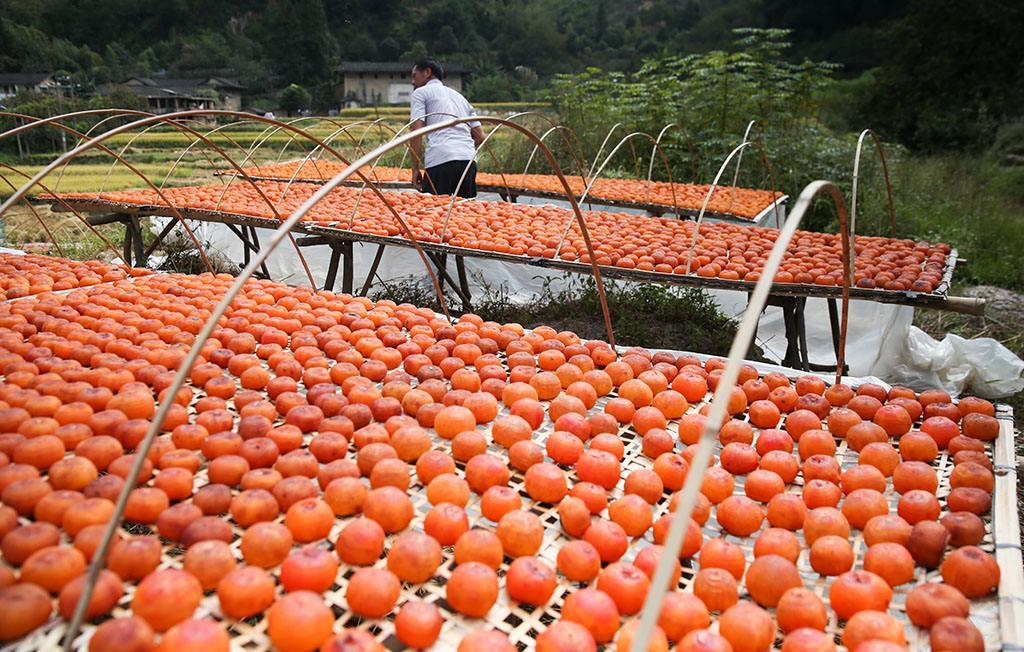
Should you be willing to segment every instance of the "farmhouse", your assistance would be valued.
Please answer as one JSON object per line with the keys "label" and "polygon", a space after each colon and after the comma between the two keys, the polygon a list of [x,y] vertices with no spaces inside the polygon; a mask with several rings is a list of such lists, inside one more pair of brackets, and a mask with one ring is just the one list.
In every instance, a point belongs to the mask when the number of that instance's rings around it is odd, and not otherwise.
{"label": "farmhouse", "polygon": [[51,91],[59,87],[59,82],[50,73],[0,73],[0,100],[13,96],[21,92],[31,90],[41,92]]}
{"label": "farmhouse", "polygon": [[232,79],[214,76],[203,78],[153,78],[136,76],[116,85],[120,89],[127,90],[138,96],[146,98],[150,111],[158,114],[184,110],[207,109],[241,110],[242,91],[246,88]]}
{"label": "farmhouse", "polygon": [[[408,104],[413,89],[410,78],[412,62],[350,62],[341,62],[337,69],[339,84],[336,88],[336,95],[344,106],[352,107],[387,104]],[[461,91],[464,79],[468,71],[464,66],[454,64],[443,64],[445,71],[444,84]]]}

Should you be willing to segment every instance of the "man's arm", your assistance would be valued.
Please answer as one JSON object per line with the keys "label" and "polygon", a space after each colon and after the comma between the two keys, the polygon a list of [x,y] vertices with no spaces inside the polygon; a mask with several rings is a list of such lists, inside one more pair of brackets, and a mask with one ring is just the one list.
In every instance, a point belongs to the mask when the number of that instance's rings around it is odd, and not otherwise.
{"label": "man's arm", "polygon": [[481,128],[478,123],[478,125],[471,128],[470,132],[475,146],[479,149],[481,146],[485,138]]}
{"label": "man's arm", "polygon": [[[412,92],[410,99],[410,113],[411,127],[413,131],[423,128],[426,124],[426,102],[419,88]],[[410,141],[412,178],[413,185],[417,188],[421,188],[422,178],[420,170],[424,150],[422,135]]]}
{"label": "man's arm", "polygon": [[[420,163],[423,159],[423,140],[422,136],[418,136],[410,141],[410,147],[412,154],[411,158],[412,182],[415,187],[420,188],[422,181],[422,176],[420,170]],[[420,129],[426,125],[425,120],[421,119],[414,121],[411,126],[412,131]]]}

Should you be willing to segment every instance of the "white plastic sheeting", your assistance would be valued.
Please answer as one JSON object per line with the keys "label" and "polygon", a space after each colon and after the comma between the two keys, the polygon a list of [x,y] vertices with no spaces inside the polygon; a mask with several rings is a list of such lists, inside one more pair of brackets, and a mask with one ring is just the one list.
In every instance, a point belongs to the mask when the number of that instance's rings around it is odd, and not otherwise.
{"label": "white plastic sheeting", "polygon": [[989,398],[997,398],[1012,395],[1024,389],[1024,362],[999,342],[991,338],[979,338],[968,340],[953,334],[948,334],[939,342],[918,328],[910,326],[901,355],[893,359],[886,375],[895,383],[908,385],[915,388],[941,387],[955,396],[969,386],[972,393]]}

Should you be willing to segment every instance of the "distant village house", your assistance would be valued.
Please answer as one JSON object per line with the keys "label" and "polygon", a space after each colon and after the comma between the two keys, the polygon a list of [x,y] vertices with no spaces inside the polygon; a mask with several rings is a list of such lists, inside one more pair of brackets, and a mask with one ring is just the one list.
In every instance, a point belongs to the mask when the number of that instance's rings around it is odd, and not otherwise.
{"label": "distant village house", "polygon": [[16,95],[21,92],[29,91],[44,92],[52,92],[61,86],[51,73],[0,73],[0,100]]}
{"label": "distant village house", "polygon": [[115,89],[126,90],[147,100],[149,111],[158,114],[190,110],[206,110],[215,109],[239,111],[242,105],[242,93],[246,88],[232,79],[216,76],[201,78],[152,78],[139,76],[130,78],[119,84],[108,86],[100,92],[108,92]]}
{"label": "distant village house", "polygon": [[[337,69],[340,84],[336,87],[336,96],[341,102],[343,107],[350,107],[409,104],[412,90],[411,77],[412,62],[354,62],[342,62]],[[445,70],[444,84],[461,91],[467,69],[457,64],[442,64]]]}

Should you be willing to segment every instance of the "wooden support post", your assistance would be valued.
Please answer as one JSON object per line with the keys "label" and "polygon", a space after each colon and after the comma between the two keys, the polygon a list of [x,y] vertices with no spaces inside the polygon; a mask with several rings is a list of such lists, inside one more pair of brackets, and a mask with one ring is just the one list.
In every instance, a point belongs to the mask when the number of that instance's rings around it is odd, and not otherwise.
{"label": "wooden support post", "polygon": [[368,272],[364,283],[359,293],[359,296],[366,296],[370,288],[382,258],[385,248],[385,244],[379,244],[374,259]]}
{"label": "wooden support post", "polygon": [[166,225],[158,235],[156,239],[144,252],[144,257],[147,259],[153,254],[156,249],[169,234],[178,223],[177,221],[172,219],[168,221]]}
{"label": "wooden support post", "polygon": [[132,264],[136,267],[142,267],[146,266],[147,258],[144,248],[143,235],[139,216],[134,214],[130,216],[130,223],[126,224],[126,233],[129,229],[133,234],[132,244],[134,260]]}
{"label": "wooden support post", "polygon": [[[800,365],[797,331],[795,320],[795,311],[791,303],[786,301],[782,301],[774,304],[778,306],[782,309],[787,347],[785,355],[782,361],[783,365],[788,367],[795,368]],[[776,300],[780,298],[776,297],[772,298]]]}
{"label": "wooden support post", "polygon": [[805,309],[806,305],[806,297],[798,297],[796,300],[795,312],[798,338],[801,360],[801,368],[806,371],[810,371],[809,353],[806,335]]}
{"label": "wooden support post", "polygon": [[464,310],[468,312],[471,308],[467,301],[471,298],[471,291],[467,275],[464,256],[458,255],[455,258],[458,279],[462,294],[467,300],[464,304]]}
{"label": "wooden support post", "polygon": [[[248,228],[248,232],[251,238],[253,250],[255,252],[259,252],[261,247],[260,244],[258,234],[256,227],[250,225]],[[261,271],[265,278],[270,279],[270,275],[265,260],[261,265]]]}
{"label": "wooden support post", "polygon": [[465,311],[471,310],[471,297],[464,294],[459,284],[452,278],[443,264],[443,260],[437,260],[443,257],[443,254],[441,255],[428,252],[427,255],[437,265],[439,274],[439,284],[442,288],[445,282],[451,285],[462,303]]}
{"label": "wooden support post", "polygon": [[441,292],[443,292],[446,279],[450,278],[449,277],[446,270],[447,264],[447,254],[435,254],[431,256],[434,261],[439,273],[439,287]]}
{"label": "wooden support post", "polygon": [[134,234],[129,222],[125,222],[124,236],[122,246],[122,259],[127,265],[132,266],[133,238]]}
{"label": "wooden support post", "polygon": [[340,245],[344,258],[343,263],[342,286],[342,292],[346,294],[352,294],[353,290],[354,260],[354,247],[352,241],[346,241]]}
{"label": "wooden support post", "polygon": [[340,249],[334,246],[331,246],[331,255],[323,289],[329,291],[333,291],[335,285],[341,253]]}
{"label": "wooden support post", "polygon": [[837,304],[835,298],[828,298],[827,302],[830,326],[834,352],[838,361],[840,337],[840,328]]}

